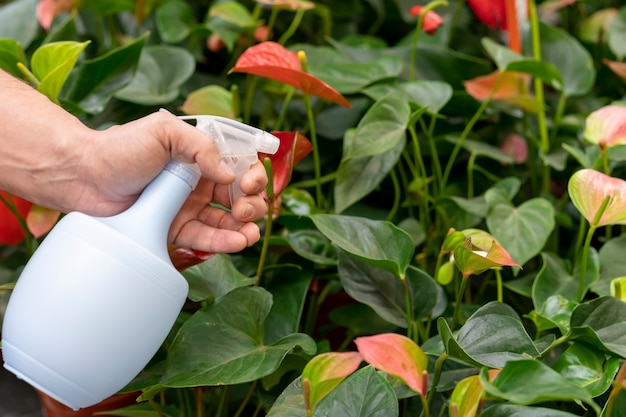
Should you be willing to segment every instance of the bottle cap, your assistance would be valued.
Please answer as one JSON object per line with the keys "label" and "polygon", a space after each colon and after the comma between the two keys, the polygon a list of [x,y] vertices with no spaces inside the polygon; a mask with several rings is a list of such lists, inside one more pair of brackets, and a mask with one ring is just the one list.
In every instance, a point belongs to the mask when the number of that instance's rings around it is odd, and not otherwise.
{"label": "bottle cap", "polygon": [[200,170],[197,164],[193,163],[193,164],[186,163],[173,159],[168,162],[163,169],[177,176],[187,183],[191,188],[191,189],[195,189],[198,183],[201,176]]}

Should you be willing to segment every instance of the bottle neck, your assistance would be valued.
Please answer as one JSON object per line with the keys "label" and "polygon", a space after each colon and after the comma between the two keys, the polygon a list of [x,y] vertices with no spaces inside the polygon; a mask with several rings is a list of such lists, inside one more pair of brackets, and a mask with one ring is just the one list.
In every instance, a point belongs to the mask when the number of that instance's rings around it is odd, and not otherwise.
{"label": "bottle neck", "polygon": [[170,226],[175,217],[192,190],[191,186],[177,175],[167,170],[163,170],[144,190],[137,201],[127,210],[117,215],[98,219],[138,243],[165,261],[170,262],[167,246],[167,238]]}

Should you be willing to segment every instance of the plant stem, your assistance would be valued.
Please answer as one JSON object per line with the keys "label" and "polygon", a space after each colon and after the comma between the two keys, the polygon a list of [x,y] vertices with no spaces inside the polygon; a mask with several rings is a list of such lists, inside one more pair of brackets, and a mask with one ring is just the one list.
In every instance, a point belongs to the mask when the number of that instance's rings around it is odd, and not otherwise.
{"label": "plant stem", "polygon": [[321,208],[323,197],[321,186],[321,164],[320,160],[319,149],[316,132],[314,115],[313,114],[309,94],[303,94],[303,97],[306,109],[308,121],[310,129],[310,138],[313,150],[312,151],[313,155],[315,179],[315,191],[317,206]]}
{"label": "plant stem", "polygon": [[298,9],[295,14],[294,18],[290,25],[280,38],[279,37],[278,44],[284,45],[289,38],[293,35],[299,26],[302,20],[304,13],[304,9]]}
{"label": "plant stem", "polygon": [[[546,122],[546,114],[543,81],[539,78],[535,77],[534,81],[535,93],[539,107],[538,114],[538,124],[541,146],[541,150],[544,156],[543,167],[543,185],[542,189],[545,194],[549,194],[550,190],[550,168],[545,159],[550,150],[550,143],[548,134],[548,130]],[[536,0],[529,0],[529,13],[531,25],[531,33],[534,60],[541,61],[541,51],[539,25],[539,21],[537,13]]]}
{"label": "plant stem", "polygon": [[420,208],[421,212],[420,219],[420,223],[423,229],[427,230],[430,223],[428,217],[429,208],[428,203],[429,190],[427,180],[428,175],[424,163],[416,131],[414,126],[410,126],[409,129],[415,155],[415,165],[418,169],[418,175],[417,177],[421,179],[423,192],[420,199]]}
{"label": "plant stem", "polygon": [[387,220],[391,222],[395,216],[398,210],[400,204],[401,194],[401,189],[398,178],[395,172],[395,168],[392,168],[390,172],[390,177],[392,181],[394,190],[394,197],[393,204],[391,208],[387,217]]}
{"label": "plant stem", "polygon": [[256,388],[257,382],[258,384],[258,379],[252,382],[248,391],[246,394],[245,398],[242,400],[240,405],[233,417],[239,417],[243,412],[246,406],[253,394]]}
{"label": "plant stem", "polygon": [[413,318],[411,300],[408,285],[406,278],[402,280],[403,290],[404,294],[405,308],[407,320],[407,337],[413,340],[414,339],[412,322],[413,324]]}
{"label": "plant stem", "polygon": [[496,267],[494,271],[496,276],[497,292],[497,301],[502,303],[503,301],[503,286],[502,277],[500,269],[497,268]]}
{"label": "plant stem", "polygon": [[288,86],[288,90],[282,105],[278,118],[275,123],[272,130],[276,131],[280,131],[282,128],[283,122],[285,118],[287,110],[295,91],[295,88],[291,86]]}
{"label": "plant stem", "polygon": [[607,195],[602,202],[591,223],[585,240],[580,268],[580,274],[578,286],[577,297],[578,302],[582,301],[584,294],[586,273],[589,250],[593,234],[598,226],[603,215],[611,199],[611,195]]}
{"label": "plant stem", "polygon": [[463,296],[466,290],[467,284],[469,280],[469,276],[463,275],[460,287],[458,292],[456,296],[454,312],[452,319],[451,328],[453,331],[460,320],[459,313],[460,315],[460,307]]}
{"label": "plant stem", "polygon": [[434,370],[432,384],[429,391],[428,396],[428,404],[429,408],[432,407],[433,400],[436,393],[436,388],[439,382],[442,373],[444,361],[450,356],[444,351],[437,359],[434,366]]}
{"label": "plant stem", "polygon": [[420,395],[420,399],[423,407],[422,414],[425,417],[430,417],[430,410],[427,397]]}
{"label": "plant stem", "polygon": [[274,214],[274,208],[275,200],[271,198],[268,203],[268,210],[266,219],[266,223],[262,246],[256,273],[256,281],[254,285],[259,286],[263,271],[268,252],[269,246],[270,237],[272,232],[273,218]]}

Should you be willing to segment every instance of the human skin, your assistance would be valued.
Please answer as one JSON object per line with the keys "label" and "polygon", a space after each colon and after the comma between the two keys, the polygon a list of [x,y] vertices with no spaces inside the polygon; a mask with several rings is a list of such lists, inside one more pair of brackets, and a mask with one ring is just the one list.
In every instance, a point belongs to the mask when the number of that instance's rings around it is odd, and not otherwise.
{"label": "human skin", "polygon": [[158,112],[128,123],[101,130],[92,129],[25,83],[0,70],[0,188],[42,206],[64,212],[77,211],[96,216],[110,216],[121,212],[132,205],[144,188],[172,158],[189,163],[197,163],[202,173],[202,178],[173,221],[168,238],[170,243],[206,252],[227,253],[237,252],[257,242],[260,237],[259,228],[254,222],[265,215],[268,206],[261,195],[268,181],[262,164],[258,162],[241,178],[240,187],[246,195],[234,202],[229,212],[209,204],[217,203],[229,208],[228,185],[235,179],[235,175],[222,160],[216,145],[208,135],[166,112]]}

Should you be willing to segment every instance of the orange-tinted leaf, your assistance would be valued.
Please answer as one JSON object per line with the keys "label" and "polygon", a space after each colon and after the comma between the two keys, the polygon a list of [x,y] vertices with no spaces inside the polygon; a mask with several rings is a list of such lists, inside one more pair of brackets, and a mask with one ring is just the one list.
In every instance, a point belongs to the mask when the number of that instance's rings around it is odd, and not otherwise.
{"label": "orange-tinted leaf", "polygon": [[173,265],[178,271],[182,271],[188,268],[203,262],[214,256],[216,254],[181,247],[174,245],[168,245],[168,252]]}
{"label": "orange-tinted leaf", "polygon": [[417,344],[407,337],[393,333],[385,333],[369,336],[356,338],[355,342],[359,351],[365,360],[376,368],[401,379],[414,391],[425,397],[428,390],[427,357]]}
{"label": "orange-tinted leaf", "polygon": [[[431,10],[428,10],[423,18],[422,27],[423,31],[428,34],[435,34],[438,27],[442,25],[444,21],[442,17],[437,13]],[[419,5],[417,6],[413,6],[410,10],[410,16],[417,16],[422,14],[424,6]]]}
{"label": "orange-tinted leaf", "polygon": [[339,92],[318,78],[303,71],[297,53],[290,51],[276,42],[269,41],[260,43],[249,48],[240,56],[231,72],[238,72],[251,74],[272,79],[292,86],[301,90],[303,93],[316,96],[346,107],[351,107],[350,103]]}
{"label": "orange-tinted leaf", "polygon": [[302,373],[303,387],[307,410],[313,410],[318,402],[330,392],[349,375],[355,371],[363,360],[362,354],[355,352],[329,352],[317,356],[307,363]]}
{"label": "orange-tinted leaf", "polygon": [[605,58],[604,60],[603,58],[603,63],[609,67],[613,73],[614,73],[621,79],[626,82],[626,63],[614,61],[611,61]]}
{"label": "orange-tinted leaf", "polygon": [[[582,169],[573,174],[568,183],[568,192],[573,203],[582,215],[588,220],[590,224],[597,227],[615,224],[626,224],[626,181],[608,176],[598,171],[590,169]],[[595,223],[596,216],[603,202],[607,196],[611,197],[599,221]]]}
{"label": "orange-tinted leaf", "polygon": [[307,138],[297,132],[270,132],[275,136],[279,138],[280,144],[277,152],[273,155],[260,153],[258,158],[261,160],[268,156],[272,164],[274,196],[278,196],[286,187],[291,179],[293,168],[296,164],[312,151],[312,144]]}
{"label": "orange-tinted leaf", "polygon": [[280,10],[282,9],[299,10],[309,10],[315,7],[315,3],[309,1],[303,0],[256,0],[257,3],[264,4]]}
{"label": "orange-tinted leaf", "polygon": [[64,12],[69,12],[73,7],[76,0],[40,0],[36,7],[36,15],[42,27],[47,30],[50,29],[52,22],[57,15]]}
{"label": "orange-tinted leaf", "polygon": [[601,147],[609,147],[620,144],[626,144],[626,106],[616,105],[607,105],[591,113],[587,118],[583,136],[586,141],[597,144]]}
{"label": "orange-tinted leaf", "polygon": [[218,85],[210,85],[191,92],[186,98],[180,109],[188,115],[209,114],[207,115],[221,116],[232,119],[234,118],[232,99],[232,93],[228,90]]}
{"label": "orange-tinted leaf", "polygon": [[502,73],[497,70],[492,73],[487,75],[478,77],[464,82],[465,90],[474,98],[481,101],[489,98],[505,102],[516,105],[530,112],[535,112],[537,109],[537,104],[535,98],[529,94],[529,89],[530,75],[522,73],[512,72],[506,72]]}
{"label": "orange-tinted leaf", "polygon": [[33,205],[26,218],[26,223],[30,232],[34,237],[38,238],[42,236],[52,229],[52,228],[56,223],[60,216],[60,211],[45,208],[37,205]]}
{"label": "orange-tinted leaf", "polygon": [[[473,375],[460,381],[455,387],[450,398],[450,407],[451,415],[455,417],[471,417],[475,416],[483,398],[484,389],[478,375]],[[500,371],[499,369],[493,369],[488,371],[490,380],[491,382]]]}
{"label": "orange-tinted leaf", "polygon": [[[24,237],[24,232],[18,220],[13,212],[4,204],[0,200],[0,244],[7,245],[14,245],[22,241]],[[9,202],[9,204],[13,205],[21,217],[25,219],[33,204],[28,201],[12,195],[3,191],[0,191],[0,195]]]}

